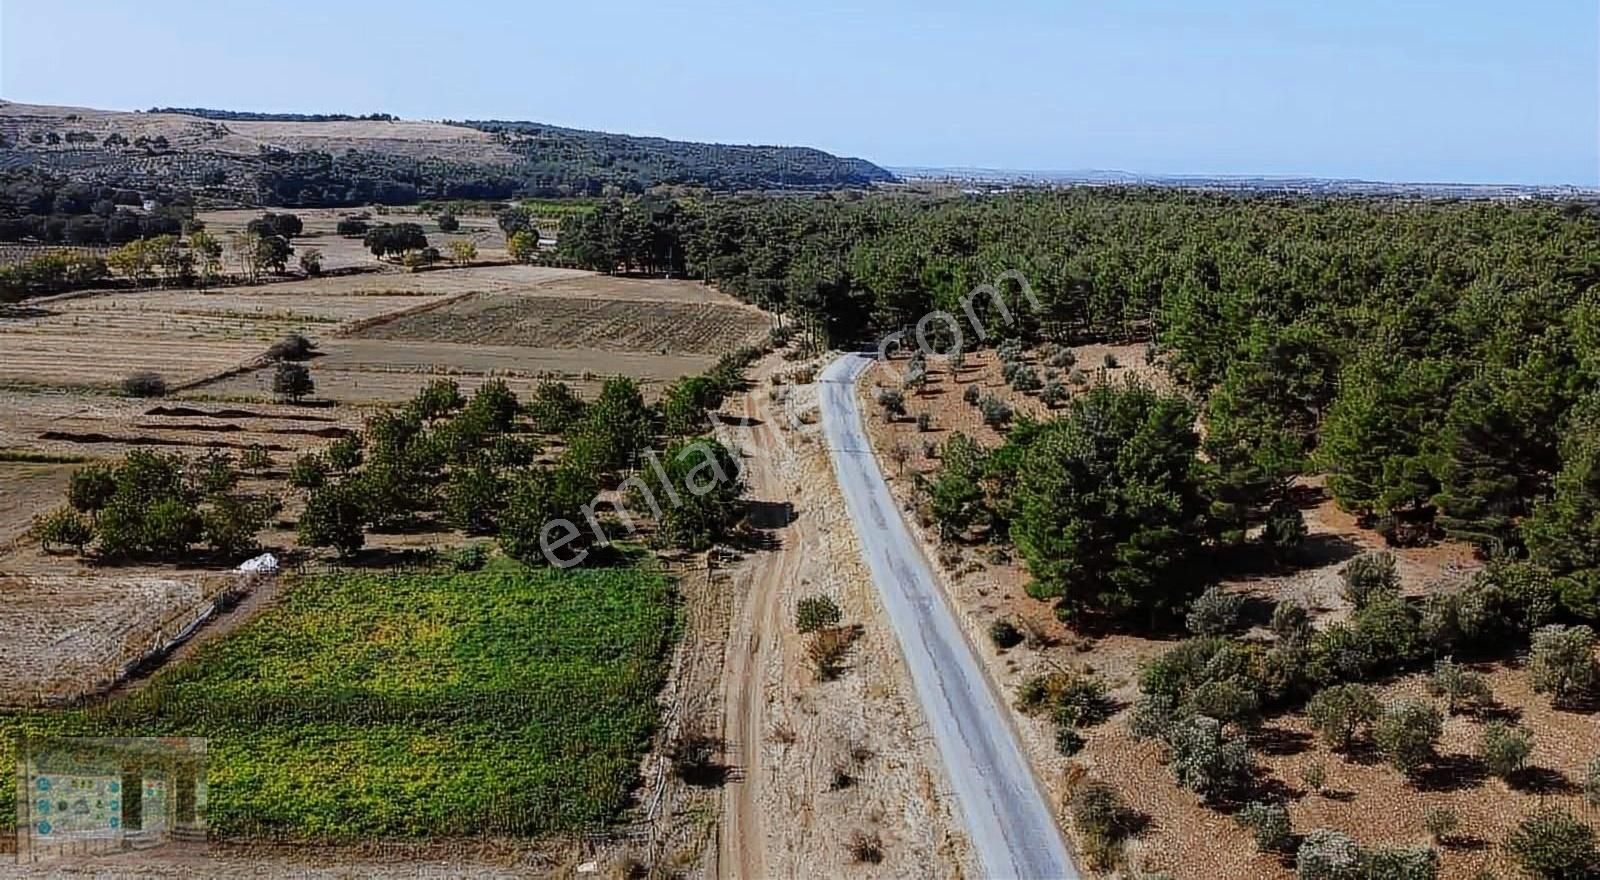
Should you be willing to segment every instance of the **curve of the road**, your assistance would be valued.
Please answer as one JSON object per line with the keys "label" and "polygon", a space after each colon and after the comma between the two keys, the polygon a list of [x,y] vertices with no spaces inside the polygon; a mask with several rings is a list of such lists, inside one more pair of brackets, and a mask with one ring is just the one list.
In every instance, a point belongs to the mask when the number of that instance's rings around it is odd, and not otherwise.
{"label": "curve of the road", "polygon": [[867,356],[847,354],[828,365],[819,384],[824,432],[837,477],[870,570],[885,605],[982,869],[992,880],[1076,880],[1079,876],[1046,798],[1032,772],[1007,715],[910,530],[903,519],[874,457],[857,404],[855,383],[872,362]]}

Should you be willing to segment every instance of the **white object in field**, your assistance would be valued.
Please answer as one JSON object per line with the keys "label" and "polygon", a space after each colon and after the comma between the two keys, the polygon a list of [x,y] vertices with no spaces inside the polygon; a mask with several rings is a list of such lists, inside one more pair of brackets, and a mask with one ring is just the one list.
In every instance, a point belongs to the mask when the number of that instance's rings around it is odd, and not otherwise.
{"label": "white object in field", "polygon": [[576,871],[581,874],[597,873],[599,869],[598,861],[590,861],[578,865]]}
{"label": "white object in field", "polygon": [[277,557],[270,553],[265,553],[241,564],[237,569],[242,572],[270,574],[278,572],[279,564]]}

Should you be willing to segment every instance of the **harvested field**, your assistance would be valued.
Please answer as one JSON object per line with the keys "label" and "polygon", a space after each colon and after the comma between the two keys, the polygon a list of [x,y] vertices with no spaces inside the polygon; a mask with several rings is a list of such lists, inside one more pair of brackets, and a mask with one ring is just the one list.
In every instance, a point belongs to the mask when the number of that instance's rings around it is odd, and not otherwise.
{"label": "harvested field", "polygon": [[742,306],[715,304],[585,298],[533,298],[512,294],[479,294],[442,307],[390,321],[360,332],[363,339],[451,342],[467,342],[490,346],[523,346],[533,348],[596,349],[718,356],[761,338],[771,323],[763,314]]}
{"label": "harvested field", "polygon": [[[186,447],[196,452],[214,445],[239,448],[256,444],[296,452],[323,446],[326,439],[359,426],[362,415],[349,410],[272,405],[233,407],[154,405],[146,401],[114,397],[0,391],[0,447],[35,450],[58,455],[120,456],[135,446]],[[0,480],[0,494],[14,490],[13,481]],[[62,495],[57,491],[50,506],[60,502]]]}
{"label": "harvested field", "polygon": [[0,577],[0,704],[13,706],[45,704],[72,699],[103,689],[116,681],[124,670],[168,643],[208,611],[211,598],[234,578],[225,576],[206,579],[199,576],[182,578],[62,576],[58,577]]}
{"label": "harvested field", "polygon": [[28,530],[35,516],[46,513],[63,503],[70,474],[82,465],[70,464],[0,462],[0,552]]}

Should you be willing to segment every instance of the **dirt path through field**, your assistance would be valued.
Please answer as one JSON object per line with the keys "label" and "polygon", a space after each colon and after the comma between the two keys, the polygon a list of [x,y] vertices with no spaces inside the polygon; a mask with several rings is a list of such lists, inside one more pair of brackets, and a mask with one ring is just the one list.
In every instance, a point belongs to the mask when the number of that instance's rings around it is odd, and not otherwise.
{"label": "dirt path through field", "polygon": [[[754,389],[729,403],[724,412],[746,422],[720,431],[742,451],[752,522],[769,545],[740,564],[732,581],[735,605],[722,678],[722,736],[733,773],[722,793],[723,818],[714,854],[715,876],[729,878],[856,876],[894,878],[967,876],[973,864],[924,720],[911,696],[908,674],[866,573],[825,454],[803,413],[815,398],[815,385],[770,385],[769,378],[794,366],[774,356],[753,369]],[[816,593],[832,596],[844,612],[844,623],[862,628],[845,673],[835,681],[816,681],[806,661],[805,637],[794,630],[793,609],[799,598]],[[882,842],[881,863],[858,862],[851,845],[863,837]]]}

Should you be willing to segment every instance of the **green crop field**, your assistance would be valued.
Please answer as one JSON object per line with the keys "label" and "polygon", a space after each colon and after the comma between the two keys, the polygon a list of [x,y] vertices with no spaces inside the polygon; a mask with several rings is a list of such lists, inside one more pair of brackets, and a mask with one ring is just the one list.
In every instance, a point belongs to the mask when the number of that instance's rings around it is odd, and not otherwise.
{"label": "green crop field", "polygon": [[[12,764],[15,734],[32,731],[209,737],[209,819],[214,833],[227,837],[331,840],[536,833],[597,827],[615,819],[627,804],[640,759],[659,718],[656,702],[676,621],[670,581],[660,574],[612,570],[429,576],[329,576],[304,581],[260,618],[128,696],[85,711],[0,714],[0,767]],[[14,775],[0,773],[0,816],[14,811]]]}

